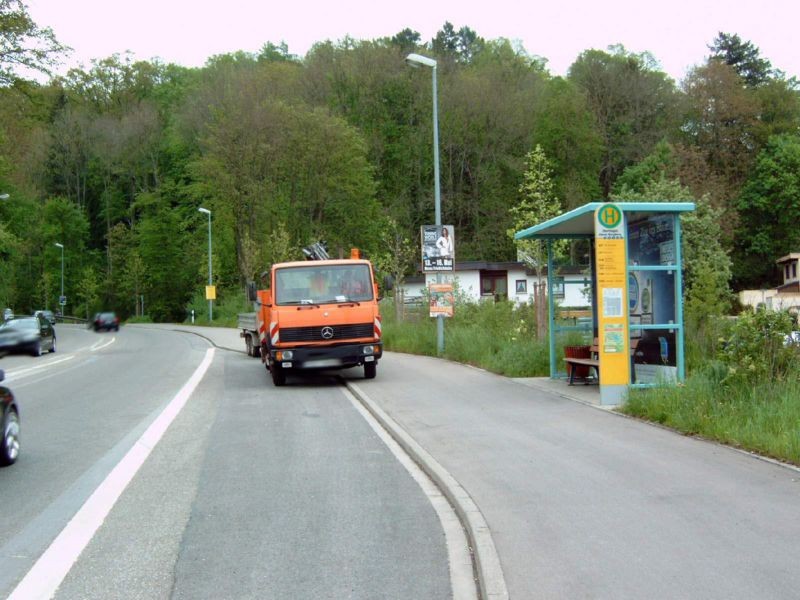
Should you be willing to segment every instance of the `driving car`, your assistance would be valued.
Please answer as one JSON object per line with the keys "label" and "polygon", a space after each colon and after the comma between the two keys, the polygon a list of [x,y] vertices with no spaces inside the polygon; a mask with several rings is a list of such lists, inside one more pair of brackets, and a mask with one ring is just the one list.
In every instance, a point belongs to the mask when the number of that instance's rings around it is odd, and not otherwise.
{"label": "driving car", "polygon": [[49,310],[38,310],[34,312],[34,316],[40,316],[44,318],[48,321],[53,325],[57,324],[56,323],[56,318],[53,312]]}
{"label": "driving car", "polygon": [[90,325],[95,331],[106,330],[111,331],[109,330],[119,331],[119,319],[114,312],[102,312],[95,315]]}
{"label": "driving car", "polygon": [[52,324],[44,318],[36,316],[29,317],[18,317],[11,319],[0,325],[0,353],[28,352],[34,356],[41,356],[45,350],[56,352],[56,335]]}
{"label": "driving car", "polygon": [[[18,458],[20,446],[19,439],[20,428],[19,421],[19,410],[12,392],[4,386],[0,386],[0,406],[2,417],[0,420],[0,441],[0,466],[7,466],[13,464]],[[0,382],[4,381],[4,371],[0,368]]]}

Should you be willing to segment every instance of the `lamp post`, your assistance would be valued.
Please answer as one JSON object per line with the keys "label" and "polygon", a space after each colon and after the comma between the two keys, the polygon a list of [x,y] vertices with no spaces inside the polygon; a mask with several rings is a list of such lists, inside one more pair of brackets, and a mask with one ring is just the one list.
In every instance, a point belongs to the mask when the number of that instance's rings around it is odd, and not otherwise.
{"label": "lamp post", "polygon": [[[208,285],[212,287],[212,250],[211,227],[211,211],[207,209],[200,207],[198,212],[204,213],[208,215]],[[212,301],[209,297],[208,303],[209,311],[209,322],[211,322],[213,314]]]}
{"label": "lamp post", "polygon": [[59,243],[55,243],[55,246],[61,248],[61,292],[59,300],[59,304],[62,308],[62,315],[63,313],[63,308],[65,304],[63,303],[64,297],[64,248],[63,244]]}
{"label": "lamp post", "polygon": [[[434,171],[435,211],[435,224],[439,232],[441,228],[440,176],[439,171],[438,106],[437,91],[437,64],[436,60],[417,54],[413,53],[406,56],[406,64],[417,69],[421,66],[430,67],[432,72],[432,93],[433,115],[433,149]],[[442,354],[444,350],[444,316],[440,313],[437,317],[437,354]],[[441,274],[437,272],[437,283],[441,283]]]}

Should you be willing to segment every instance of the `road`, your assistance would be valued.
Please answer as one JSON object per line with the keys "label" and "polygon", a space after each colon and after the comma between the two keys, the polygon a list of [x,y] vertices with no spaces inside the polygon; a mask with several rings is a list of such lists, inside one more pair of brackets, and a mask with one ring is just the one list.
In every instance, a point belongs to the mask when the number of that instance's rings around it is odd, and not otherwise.
{"label": "road", "polygon": [[[448,556],[442,525],[427,495],[359,413],[336,378],[320,376],[278,391],[270,385],[264,368],[242,353],[217,351],[198,385],[59,585],[57,598],[451,598]],[[19,463],[0,472],[0,562],[0,596],[27,595],[18,585],[101,483],[184,386],[206,356],[211,345],[199,336],[156,329],[125,327],[118,333],[97,334],[77,327],[59,326],[58,352],[39,359],[23,356],[5,357],[0,365],[22,406],[23,446]],[[58,556],[55,565],[72,559]]]}
{"label": "road", "polygon": [[[0,597],[60,567],[66,572],[55,598],[456,598],[452,535],[438,506],[442,499],[419,479],[372,427],[336,376],[292,378],[285,388],[273,388],[260,362],[246,356],[234,330],[132,326],[114,334],[96,334],[76,328],[63,328],[57,354],[41,358],[7,357],[0,362],[23,405],[23,454],[17,465],[0,471]],[[360,368],[344,372],[343,380],[365,403],[379,407],[468,492],[488,524],[511,598],[726,598],[795,598],[800,587],[800,471],[763,461],[726,447],[691,438],[566,399],[478,369],[438,359],[386,353],[375,380],[363,380]],[[80,511],[113,469],[138,452],[141,465],[72,565],[68,552],[80,536],[62,533],[86,527]],[[149,435],[168,408],[185,395],[186,403],[158,440]],[[56,546],[63,554],[37,572]]]}

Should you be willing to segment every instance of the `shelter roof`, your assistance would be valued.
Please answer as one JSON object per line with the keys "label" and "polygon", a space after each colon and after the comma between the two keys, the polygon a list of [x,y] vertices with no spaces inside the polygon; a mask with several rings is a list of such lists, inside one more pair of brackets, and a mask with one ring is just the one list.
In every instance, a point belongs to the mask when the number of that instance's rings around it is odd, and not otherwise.
{"label": "shelter roof", "polygon": [[[514,239],[551,239],[590,238],[594,237],[594,212],[606,202],[592,202],[562,214],[557,217],[515,233]],[[694,211],[695,203],[649,202],[613,202],[626,214],[634,213],[648,215]]]}

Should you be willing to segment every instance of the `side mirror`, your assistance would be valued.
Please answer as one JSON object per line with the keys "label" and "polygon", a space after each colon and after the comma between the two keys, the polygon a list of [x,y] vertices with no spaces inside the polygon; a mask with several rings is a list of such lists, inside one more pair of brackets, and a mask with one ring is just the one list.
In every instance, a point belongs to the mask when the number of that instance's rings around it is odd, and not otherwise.
{"label": "side mirror", "polygon": [[384,278],[384,290],[388,292],[392,290],[394,286],[394,278],[390,275],[386,275]]}
{"label": "side mirror", "polygon": [[0,382],[2,382],[4,380],[5,376],[4,372],[1,368],[0,371]]}
{"label": "side mirror", "polygon": [[256,287],[256,283],[251,281],[246,283],[246,289],[247,297],[250,302],[254,302],[257,300]]}

